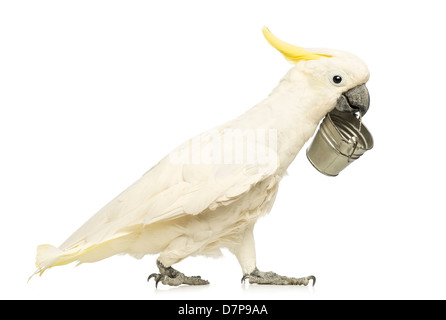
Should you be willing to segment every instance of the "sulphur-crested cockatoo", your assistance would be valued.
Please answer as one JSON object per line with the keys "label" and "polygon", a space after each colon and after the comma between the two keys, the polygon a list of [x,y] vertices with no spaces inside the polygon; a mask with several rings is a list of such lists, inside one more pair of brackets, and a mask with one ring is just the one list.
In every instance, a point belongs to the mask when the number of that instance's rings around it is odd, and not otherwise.
{"label": "sulphur-crested cockatoo", "polygon": [[138,258],[148,254],[159,254],[157,261],[159,272],[148,276],[167,285],[189,284],[194,285],[209,284],[198,276],[189,277],[171,267],[188,256],[199,255],[217,256],[222,248],[227,248],[238,258],[245,279],[252,283],[286,285],[307,285],[315,276],[298,278],[281,276],[273,272],[262,272],[257,269],[253,229],[256,221],[270,211],[278,191],[278,186],[288,167],[308,139],[312,136],[321,120],[327,113],[336,108],[344,112],[366,112],[369,106],[369,96],[365,84],[369,78],[369,72],[365,63],[353,54],[332,49],[304,49],[284,42],[276,37],[265,27],[262,31],[268,42],[294,64],[268,97],[240,116],[220,126],[191,139],[177,148],[98,212],[57,248],[50,245],[38,245],[36,261],[37,269],[34,274],[42,273],[50,267],[63,265],[76,261],[80,263],[98,261],[116,254],[126,253]]}

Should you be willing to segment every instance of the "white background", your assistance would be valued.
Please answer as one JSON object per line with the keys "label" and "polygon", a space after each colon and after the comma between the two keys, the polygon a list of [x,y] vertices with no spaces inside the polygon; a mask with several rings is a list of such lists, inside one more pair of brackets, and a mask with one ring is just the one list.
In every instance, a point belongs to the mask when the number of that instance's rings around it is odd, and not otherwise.
{"label": "white background", "polygon": [[[1,229],[0,299],[405,299],[445,299],[446,273],[445,242],[445,89],[446,75],[444,31],[446,27],[441,1],[188,1],[2,1],[0,5],[0,195]],[[154,288],[154,282],[146,283],[147,276],[156,270],[154,255],[137,261],[129,256],[117,256],[92,264],[54,268],[26,283],[33,271],[36,246],[43,243],[58,245],[100,208],[154,165],[166,154],[186,139],[240,114],[265,98],[291,66],[263,38],[261,31],[263,24],[284,40],[303,47],[330,47],[354,52],[368,64],[371,74],[368,86],[371,96],[371,108],[363,120],[375,138],[375,147],[335,178],[324,177],[307,162],[303,149],[289,169],[289,176],[284,179],[273,211],[258,222],[255,231],[259,269],[291,276],[317,275],[316,287],[240,286],[241,270],[235,258],[228,252],[220,259],[192,257],[175,266],[187,275],[200,275],[212,283],[205,287]]]}

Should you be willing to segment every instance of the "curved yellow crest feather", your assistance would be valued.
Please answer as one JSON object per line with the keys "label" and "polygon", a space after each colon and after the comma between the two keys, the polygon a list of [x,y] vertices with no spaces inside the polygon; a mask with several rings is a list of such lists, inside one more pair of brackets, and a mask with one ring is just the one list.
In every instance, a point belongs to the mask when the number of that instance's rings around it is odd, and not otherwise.
{"label": "curved yellow crest feather", "polygon": [[271,33],[271,32],[265,25],[262,30],[265,37],[270,44],[276,49],[283,54],[286,59],[293,63],[296,63],[301,60],[305,61],[312,60],[316,60],[322,57],[332,57],[328,55],[326,55],[313,53],[305,50],[297,46],[292,45],[281,40]]}

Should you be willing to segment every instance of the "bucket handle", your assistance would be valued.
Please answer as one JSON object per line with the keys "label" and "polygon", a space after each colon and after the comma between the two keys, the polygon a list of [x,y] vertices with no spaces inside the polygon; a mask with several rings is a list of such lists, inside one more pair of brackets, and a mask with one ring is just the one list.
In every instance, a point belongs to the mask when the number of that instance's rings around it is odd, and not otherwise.
{"label": "bucket handle", "polygon": [[[354,145],[352,150],[348,156],[348,163],[353,162],[352,157],[358,147],[358,142],[356,136],[353,136],[350,138]],[[346,140],[344,136],[339,129],[335,124],[331,118],[330,114],[328,114],[328,115],[333,126],[341,138],[341,140],[348,144],[350,144],[350,140],[348,141]],[[359,131],[361,131],[362,123],[362,114],[360,111],[359,116]]]}
{"label": "bucket handle", "polygon": [[355,136],[352,136],[351,139],[353,142],[354,146],[351,152],[348,156],[348,162],[350,162],[355,161],[351,159],[351,158],[356,150],[358,146],[358,142]]}

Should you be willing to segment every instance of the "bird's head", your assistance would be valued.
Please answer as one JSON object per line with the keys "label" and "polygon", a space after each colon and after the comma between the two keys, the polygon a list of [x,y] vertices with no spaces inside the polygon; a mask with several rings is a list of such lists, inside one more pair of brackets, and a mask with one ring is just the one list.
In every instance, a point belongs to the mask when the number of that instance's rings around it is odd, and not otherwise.
{"label": "bird's head", "polygon": [[301,82],[305,82],[303,86],[303,90],[310,90],[317,94],[324,101],[322,113],[327,113],[334,109],[344,112],[355,113],[360,112],[362,116],[367,112],[370,103],[370,99],[368,91],[365,85],[369,78],[369,72],[365,63],[358,57],[350,53],[338,50],[328,49],[304,49],[287,43],[277,38],[264,26],[263,31],[265,37],[271,45],[284,55],[287,60],[296,65],[290,70],[289,77],[293,81],[302,86]]}

